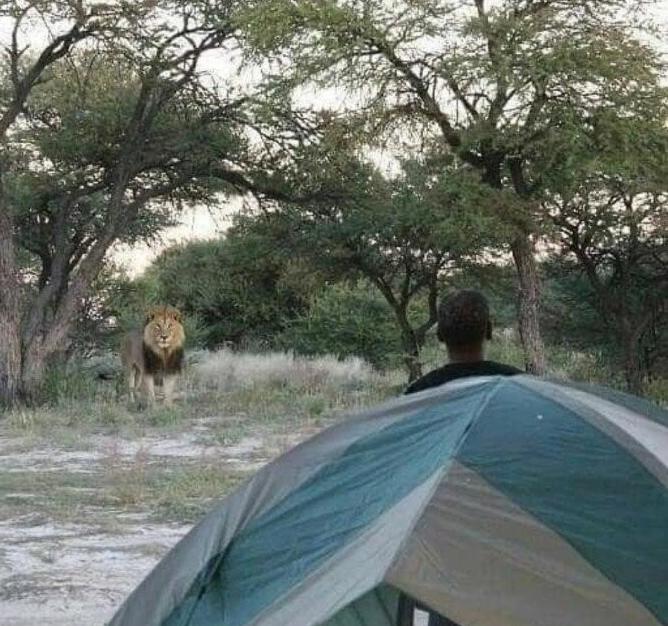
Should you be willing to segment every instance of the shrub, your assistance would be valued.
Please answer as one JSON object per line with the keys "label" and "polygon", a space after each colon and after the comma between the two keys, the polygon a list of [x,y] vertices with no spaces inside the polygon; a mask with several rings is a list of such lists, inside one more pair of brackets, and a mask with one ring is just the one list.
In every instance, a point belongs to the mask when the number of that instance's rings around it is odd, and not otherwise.
{"label": "shrub", "polygon": [[279,260],[259,242],[249,237],[228,235],[225,239],[195,242],[168,249],[155,261],[143,279],[149,287],[150,297],[176,306],[197,322],[201,343],[204,347],[213,348],[225,345],[244,346],[251,344],[271,345],[273,339],[284,327],[286,321],[306,309],[308,285],[306,280],[293,280],[293,268],[283,260]]}
{"label": "shrub", "polygon": [[291,321],[277,340],[277,345],[304,355],[333,354],[342,359],[353,356],[357,356],[382,369],[399,365],[402,351],[397,328],[391,310],[374,288],[363,282],[355,285],[337,284],[328,286],[312,299],[308,312]]}

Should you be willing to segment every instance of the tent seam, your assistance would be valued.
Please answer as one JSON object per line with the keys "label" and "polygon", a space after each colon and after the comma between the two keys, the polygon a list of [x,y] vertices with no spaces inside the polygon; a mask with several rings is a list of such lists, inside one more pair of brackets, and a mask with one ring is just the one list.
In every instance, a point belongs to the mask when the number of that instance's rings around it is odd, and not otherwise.
{"label": "tent seam", "polygon": [[[498,389],[504,381],[503,377],[498,376],[486,394],[481,400],[480,404],[475,413],[461,434],[459,440],[453,449],[452,456],[453,460],[463,443],[467,434],[473,426],[478,420],[482,412]],[[388,565],[386,572],[392,568],[403,549],[408,539],[422,516],[441,480],[446,471],[443,467],[437,471],[433,473],[422,482],[417,487],[426,483],[436,475],[441,474],[441,476],[435,481],[435,485],[428,497],[424,498],[426,503],[422,509],[417,515],[415,521],[409,526],[405,539],[401,541],[396,551],[396,555]],[[275,600],[252,619],[247,626],[253,626],[261,622],[263,618],[269,610],[285,601],[296,589],[293,587]],[[327,567],[329,563],[336,555],[334,554],[308,575],[314,575]],[[362,528],[346,545],[353,542],[364,530]],[[409,415],[399,419],[401,420],[410,419]]]}
{"label": "tent seam", "polygon": [[480,404],[470,421],[460,436],[459,440],[453,449],[448,466],[443,466],[436,474],[440,475],[427,499],[425,499],[425,505],[416,517],[415,521],[411,524],[405,538],[400,542],[395,557],[388,566],[388,572],[396,565],[407,543],[410,539],[415,529],[423,518],[435,492],[441,484],[469,433],[478,421],[482,413],[505,380],[501,377],[497,377],[497,379],[481,400]]}

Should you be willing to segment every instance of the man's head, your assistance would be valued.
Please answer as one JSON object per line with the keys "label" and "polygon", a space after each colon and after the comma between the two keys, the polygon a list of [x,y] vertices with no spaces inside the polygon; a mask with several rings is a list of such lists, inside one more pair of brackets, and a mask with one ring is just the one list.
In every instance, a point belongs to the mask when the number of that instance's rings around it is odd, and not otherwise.
{"label": "man's head", "polygon": [[437,333],[439,340],[445,343],[451,360],[459,361],[464,360],[481,360],[485,357],[483,347],[485,340],[491,339],[492,328],[488,303],[482,294],[473,290],[461,290],[449,296],[441,302],[438,313],[438,322]]}

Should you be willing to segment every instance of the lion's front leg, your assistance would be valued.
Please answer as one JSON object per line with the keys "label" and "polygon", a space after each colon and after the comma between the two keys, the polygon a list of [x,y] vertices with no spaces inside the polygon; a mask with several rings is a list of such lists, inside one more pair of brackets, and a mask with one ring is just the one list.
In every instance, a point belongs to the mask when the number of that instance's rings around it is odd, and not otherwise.
{"label": "lion's front leg", "polygon": [[143,384],[146,395],[150,406],[154,405],[156,400],[155,389],[155,383],[154,376],[144,372],[143,380]]}
{"label": "lion's front leg", "polygon": [[165,375],[163,379],[164,401],[166,406],[172,405],[173,401],[173,395],[177,377],[174,375]]}

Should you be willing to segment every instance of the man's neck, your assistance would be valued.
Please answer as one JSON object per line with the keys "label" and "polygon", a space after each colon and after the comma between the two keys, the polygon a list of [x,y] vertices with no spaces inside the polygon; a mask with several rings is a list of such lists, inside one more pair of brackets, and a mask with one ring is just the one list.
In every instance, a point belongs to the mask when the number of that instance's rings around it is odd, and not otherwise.
{"label": "man's neck", "polygon": [[448,351],[449,363],[476,363],[484,360],[484,351],[480,349],[468,350]]}

